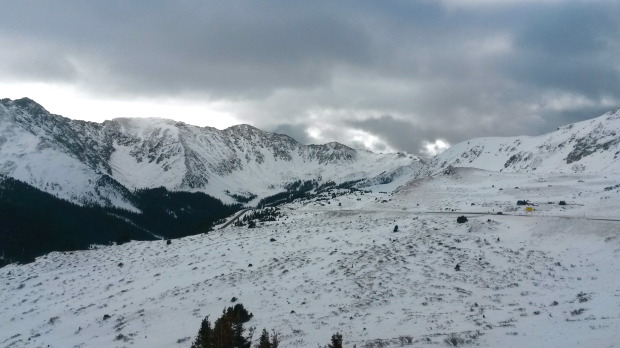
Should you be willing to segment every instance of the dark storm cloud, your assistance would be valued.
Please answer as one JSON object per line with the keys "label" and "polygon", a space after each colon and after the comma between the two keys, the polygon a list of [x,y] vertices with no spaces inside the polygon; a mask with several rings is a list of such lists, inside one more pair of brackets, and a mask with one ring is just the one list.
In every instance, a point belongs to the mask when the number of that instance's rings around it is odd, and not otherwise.
{"label": "dark storm cloud", "polygon": [[[16,36],[25,43],[37,47],[41,41],[51,40],[67,54],[42,49],[37,55],[39,63],[52,62],[59,66],[71,65],[80,60],[89,69],[101,69],[101,71],[86,71],[84,77],[114,84],[112,90],[125,89],[134,93],[178,93],[186,91],[204,91],[217,96],[242,96],[256,94],[264,95],[279,87],[298,88],[318,85],[330,79],[328,68],[338,62],[363,61],[368,54],[364,36],[360,34],[354,25],[340,18],[338,13],[331,14],[329,8],[316,8],[305,2],[285,1],[269,4],[249,1],[231,2],[124,2],[64,2],[57,3],[47,2],[11,3],[3,9],[1,35],[11,37]],[[27,71],[33,62],[26,61],[19,71]],[[15,64],[22,62],[21,57],[14,57]]]}
{"label": "dark storm cloud", "polygon": [[0,79],[20,81],[46,81],[70,83],[89,91],[124,98],[130,96],[147,98],[174,97],[225,101],[235,105],[238,117],[258,127],[288,134],[304,143],[335,140],[354,146],[370,146],[359,139],[347,138],[358,129],[379,138],[371,147],[376,150],[387,148],[423,153],[423,145],[441,138],[453,143],[477,136],[535,134],[550,131],[563,124],[588,118],[620,105],[620,1],[516,1],[512,2],[444,1],[352,1],[330,2],[294,1],[153,1],[143,2],[109,1],[16,1],[3,3],[0,19]]}
{"label": "dark storm cloud", "polygon": [[523,16],[524,22],[523,29],[517,33],[515,43],[517,50],[515,57],[505,66],[507,74],[518,81],[541,88],[567,89],[594,98],[611,93],[620,87],[619,69],[620,61],[620,23],[617,19],[620,8],[617,2],[571,2],[558,10],[555,6],[545,5],[537,11],[531,11],[530,16]]}

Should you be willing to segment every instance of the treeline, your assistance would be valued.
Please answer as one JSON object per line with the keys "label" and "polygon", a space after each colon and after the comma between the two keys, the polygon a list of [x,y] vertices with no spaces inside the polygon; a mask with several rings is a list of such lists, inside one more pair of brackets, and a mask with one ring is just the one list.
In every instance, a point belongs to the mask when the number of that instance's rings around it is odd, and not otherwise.
{"label": "treeline", "polygon": [[364,179],[348,181],[338,184],[333,181],[329,181],[319,184],[319,182],[315,180],[304,181],[300,180],[295,181],[284,186],[286,191],[261,199],[258,203],[258,207],[274,206],[285,203],[291,202],[296,199],[305,198],[310,198],[314,192],[315,195],[330,189],[344,189],[357,190],[356,186],[364,181]]}
{"label": "treeline", "polygon": [[4,256],[0,261],[0,266],[12,262],[28,263],[36,257],[52,251],[66,251],[86,249],[92,244],[122,243],[131,240],[154,240],[156,235],[166,238],[175,238],[207,231],[215,221],[231,214],[240,208],[240,205],[226,205],[214,198],[202,193],[171,192],[163,188],[135,191],[128,199],[144,213],[140,214],[124,210],[94,206],[80,206],[59,198],[12,178],[2,177],[0,181],[0,254]]}
{"label": "treeline", "polygon": [[284,203],[292,201],[299,198],[304,198],[308,196],[311,191],[319,187],[318,182],[314,180],[306,181],[298,180],[293,182],[286,185],[285,188],[286,191],[261,199],[258,203],[258,207],[273,206]]}
{"label": "treeline", "polygon": [[238,202],[241,203],[249,203],[249,202],[257,197],[258,196],[252,193],[247,193],[247,195],[233,194],[231,194],[229,190],[225,190],[225,193],[230,197],[234,199]]}
{"label": "treeline", "polygon": [[249,228],[253,228],[257,227],[257,222],[270,222],[277,221],[281,214],[280,209],[276,207],[266,207],[266,208],[254,210],[246,214],[242,218],[235,222],[234,226],[238,227],[247,225]]}
{"label": "treeline", "polygon": [[142,214],[125,213],[131,220],[157,234],[169,238],[176,238],[209,231],[214,222],[232,214],[242,208],[241,204],[230,205],[224,204],[220,200],[200,192],[175,192],[169,191],[164,187],[159,188],[138,190],[134,192],[136,206],[141,210]]}
{"label": "treeline", "polygon": [[110,215],[108,210],[98,207],[82,207],[58,198],[19,181],[6,177],[2,182],[0,190],[0,251],[4,256],[5,262],[30,262],[36,257],[51,251],[65,251],[89,248],[92,243],[106,244],[125,236],[131,239],[145,240],[154,239],[152,235],[116,217]]}

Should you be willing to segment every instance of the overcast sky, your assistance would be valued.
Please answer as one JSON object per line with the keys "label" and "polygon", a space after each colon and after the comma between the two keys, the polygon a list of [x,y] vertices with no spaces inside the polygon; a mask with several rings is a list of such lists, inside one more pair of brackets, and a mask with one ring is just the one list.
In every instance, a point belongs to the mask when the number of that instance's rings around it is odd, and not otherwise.
{"label": "overcast sky", "polygon": [[620,106],[620,1],[467,0],[423,1],[238,1],[119,1],[105,0],[47,1],[3,0],[0,13],[0,98],[30,97],[52,112],[72,118],[100,121],[117,117],[166,117],[197,125],[221,128],[244,122],[265,130],[288,134],[303,143],[340,142],[354,147],[382,151],[407,151],[427,156],[448,145],[479,136],[536,135],[554,130],[561,125],[594,117]]}

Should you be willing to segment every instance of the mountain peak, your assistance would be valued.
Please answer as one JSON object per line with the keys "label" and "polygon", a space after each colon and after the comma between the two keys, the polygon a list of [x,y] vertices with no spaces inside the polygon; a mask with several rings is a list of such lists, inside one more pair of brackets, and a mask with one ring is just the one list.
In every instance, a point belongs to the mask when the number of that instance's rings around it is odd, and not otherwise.
{"label": "mountain peak", "polygon": [[325,144],[323,145],[325,146],[332,149],[339,150],[352,150],[354,149],[350,147],[338,142],[333,141]]}
{"label": "mountain peak", "polygon": [[34,116],[37,116],[43,114],[49,114],[49,112],[42,106],[30,98],[25,97],[19,99],[13,100],[6,98],[0,100],[0,104],[7,106],[14,106],[19,108],[25,111],[27,111]]}
{"label": "mountain peak", "polygon": [[604,116],[607,118],[605,119],[609,121],[613,120],[620,119],[620,108],[619,108],[612,110],[603,115]]}
{"label": "mountain peak", "polygon": [[536,136],[495,137],[477,138],[456,144],[434,158],[430,162],[426,173],[438,173],[449,166],[458,167],[470,167],[494,171],[522,172],[571,173],[620,172],[620,136],[620,110],[612,110],[599,117],[562,126],[555,131],[547,134]]}
{"label": "mountain peak", "polygon": [[234,125],[227,128],[224,130],[229,130],[234,131],[238,130],[247,131],[261,131],[261,130],[255,127],[248,124],[237,124],[239,125]]}
{"label": "mountain peak", "polygon": [[[0,115],[8,121],[2,123],[7,133],[0,136],[12,136],[11,149],[0,141],[0,173],[16,178],[43,190],[54,190],[64,198],[80,203],[88,192],[95,192],[94,202],[119,206],[115,203],[106,203],[108,194],[97,185],[102,175],[107,175],[125,188],[136,189],[164,187],[172,191],[202,192],[234,204],[239,196],[259,199],[280,193],[288,182],[317,180],[340,182],[374,177],[383,172],[411,165],[415,159],[388,157],[371,153],[363,153],[336,142],[320,145],[303,145],[289,136],[261,130],[248,124],[240,124],[223,130],[194,126],[168,119],[158,118],[117,118],[101,123],[91,123],[69,119],[51,114],[31,99],[25,98],[17,101],[3,99]],[[84,184],[76,184],[80,179]]]}

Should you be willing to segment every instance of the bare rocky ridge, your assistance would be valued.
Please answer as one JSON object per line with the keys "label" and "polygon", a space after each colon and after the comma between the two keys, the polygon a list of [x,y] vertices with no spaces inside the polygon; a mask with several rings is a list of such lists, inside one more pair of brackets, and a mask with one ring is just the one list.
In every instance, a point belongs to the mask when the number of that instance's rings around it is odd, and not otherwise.
{"label": "bare rocky ridge", "polygon": [[[100,180],[113,181],[129,189],[164,187],[176,191],[200,191],[231,203],[235,202],[229,195],[239,194],[256,196],[256,200],[283,191],[282,187],[297,180],[342,181],[366,179],[404,167],[421,166],[418,158],[408,154],[379,154],[353,149],[338,143],[319,145],[304,145],[287,136],[263,131],[248,125],[239,125],[223,130],[207,127],[199,127],[164,119],[137,119],[123,118],[97,123],[74,120],[50,113],[34,101],[26,98],[17,100],[4,99],[0,101],[1,134],[4,141],[0,141],[0,174],[16,178],[47,192],[58,194],[64,198],[79,203],[91,202],[104,205],[107,200],[120,207],[126,206],[121,193],[114,190],[110,194],[119,198],[111,200],[105,196],[92,195]],[[48,175],[50,171],[63,171],[62,175]],[[12,138],[13,146],[8,147],[5,141]],[[48,163],[39,161],[41,156],[48,157]],[[68,183],[60,177],[73,178]],[[85,184],[75,186],[76,180]]]}

